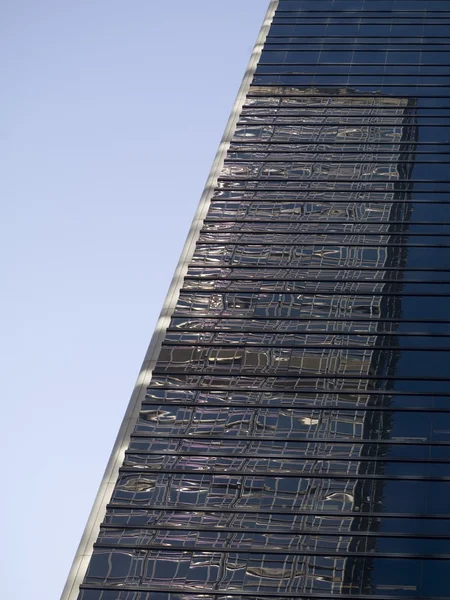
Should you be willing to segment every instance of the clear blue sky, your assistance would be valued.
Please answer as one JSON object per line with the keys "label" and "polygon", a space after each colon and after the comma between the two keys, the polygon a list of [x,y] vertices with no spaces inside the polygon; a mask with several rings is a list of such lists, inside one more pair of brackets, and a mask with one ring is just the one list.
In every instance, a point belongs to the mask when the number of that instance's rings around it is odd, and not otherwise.
{"label": "clear blue sky", "polygon": [[1,259],[4,288],[1,311],[3,319],[2,370],[2,491],[1,596],[7,600],[58,600],[175,266],[269,0],[4,0],[0,7],[0,120]]}

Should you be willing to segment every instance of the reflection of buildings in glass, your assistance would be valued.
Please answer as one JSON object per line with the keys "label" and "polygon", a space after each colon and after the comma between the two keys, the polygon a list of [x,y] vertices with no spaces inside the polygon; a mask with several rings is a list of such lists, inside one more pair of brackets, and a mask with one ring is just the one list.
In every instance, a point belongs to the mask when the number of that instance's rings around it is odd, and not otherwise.
{"label": "reflection of buildings in glass", "polygon": [[[331,135],[337,162],[320,162],[319,155],[314,163],[294,162],[288,148],[274,163],[252,163],[252,156],[267,158],[278,142],[297,144],[321,141],[330,153],[327,136],[321,134],[320,127],[304,127],[305,116],[296,124],[296,111],[305,105],[301,98],[286,98],[286,90],[280,89],[283,99],[276,98],[276,90],[270,88],[273,96],[247,103],[252,107],[270,107],[270,117],[257,117],[251,108],[244,109],[242,121],[246,124],[238,127],[231,151],[244,141],[250,157],[246,163],[231,164],[224,169],[223,191],[217,197],[232,196],[233,190],[242,189],[234,180],[250,179],[243,189],[259,190],[269,178],[278,178],[285,185],[286,195],[282,192],[278,197],[288,197],[288,190],[294,187],[289,179],[299,177],[336,181],[347,180],[349,204],[340,204],[336,212],[341,219],[349,213],[347,209],[355,191],[360,201],[365,199],[366,183],[382,179],[384,184],[377,189],[377,204],[370,206],[371,218],[369,222],[341,227],[341,242],[348,245],[374,242],[386,245],[375,248],[354,247],[351,252],[342,247],[331,252],[323,249],[311,257],[317,270],[329,264],[338,269],[373,268],[379,281],[353,284],[353,292],[372,290],[378,295],[365,298],[365,310],[372,320],[358,323],[358,338],[365,337],[366,350],[356,352],[340,349],[328,354],[326,367],[321,356],[302,358],[298,363],[299,372],[332,372],[337,369],[344,377],[346,372],[363,376],[391,374],[396,354],[370,349],[377,344],[379,326],[376,317],[395,320],[401,308],[397,296],[383,295],[393,286],[386,281],[386,269],[400,268],[404,265],[406,248],[389,248],[388,244],[402,239],[394,235],[407,227],[408,205],[399,203],[407,198],[410,152],[415,144],[414,104],[403,98],[370,97],[353,99],[357,109],[352,108],[348,98],[336,117],[332,116],[342,104],[341,98],[334,95],[320,99],[321,109],[311,109],[311,122],[340,121]],[[344,558],[347,552],[365,553],[374,549],[375,538],[347,535],[359,531],[361,518],[345,516],[337,526],[335,517],[316,515],[314,525],[320,535],[308,540],[308,548],[339,553],[337,558],[312,556],[307,559],[311,580],[305,579],[302,592],[323,591],[349,593],[364,593],[363,578],[369,575],[370,565],[359,558]],[[340,504],[343,510],[357,510],[367,513],[376,512],[376,500],[384,484],[355,478],[359,474],[370,473],[370,462],[342,460],[340,468],[356,479],[344,481],[340,489],[327,496],[327,480],[318,480],[315,485],[313,506],[326,498]],[[389,413],[333,411],[328,417],[309,421],[311,435],[320,430],[321,437],[334,437],[338,431],[343,436],[350,434],[355,439],[372,439],[376,430],[383,437],[383,431],[389,428]],[[339,309],[339,297],[332,297],[327,318],[351,317],[361,311],[361,298],[356,297],[346,304],[344,314]],[[347,141],[357,143],[354,154],[361,162],[349,165],[344,147],[338,144],[340,139]],[[373,396],[364,396],[360,386],[357,405],[371,407]],[[342,535],[329,538],[323,536],[329,520]],[[330,443],[326,453],[331,457],[341,456],[341,448]],[[387,164],[370,163],[370,155],[375,156],[380,149]],[[374,451],[370,445],[361,445],[361,457],[368,459]],[[347,323],[335,324],[334,330],[345,331]],[[386,125],[373,131],[369,125],[374,123]],[[273,125],[259,125],[257,120],[270,121]],[[388,148],[378,145],[379,141],[390,142]],[[389,110],[389,117],[379,115],[382,110]],[[332,203],[334,195],[327,193],[327,201]],[[210,257],[207,248],[201,259]],[[337,462],[328,468],[339,470]],[[295,96],[302,92],[297,89],[291,89]],[[262,153],[261,140],[267,143]],[[252,143],[256,138],[259,143],[252,148]],[[313,306],[309,316],[316,316]],[[306,105],[317,100],[308,98]],[[375,462],[377,475],[382,474]],[[343,343],[351,344],[351,337]],[[328,187],[339,189],[339,184]],[[340,282],[335,289],[339,292]],[[322,581],[318,588],[317,579]]]}
{"label": "reflection of buildings in glass", "polygon": [[[259,231],[235,231],[236,222],[215,224],[208,219],[189,273],[206,281],[187,280],[158,364],[149,399],[172,402],[188,397],[205,406],[197,408],[146,407],[136,431],[142,435],[153,431],[183,438],[172,447],[180,454],[172,470],[199,472],[197,476],[171,476],[172,506],[195,506],[195,514],[211,505],[218,511],[231,507],[273,510],[273,515],[258,514],[256,523],[285,532],[282,536],[268,533],[259,538],[252,530],[248,514],[224,515],[222,540],[213,535],[219,548],[232,547],[265,549],[266,554],[229,558],[224,573],[244,570],[255,591],[281,590],[291,578],[296,592],[365,593],[371,560],[347,555],[369,553],[376,539],[365,536],[358,513],[375,513],[383,483],[363,476],[382,473],[373,459],[384,457],[384,447],[378,443],[389,428],[389,413],[363,410],[380,401],[372,392],[371,374],[390,375],[396,354],[373,349],[386,341],[379,332],[388,330],[384,319],[396,319],[399,309],[395,296],[386,296],[392,288],[401,289],[401,282],[386,282],[386,270],[402,267],[406,249],[389,249],[399,224],[407,219],[406,204],[408,174],[401,162],[414,143],[408,102],[398,98],[357,98],[367,116],[379,106],[395,107],[383,134],[390,140],[389,161],[380,188],[370,189],[378,175],[370,161],[356,172],[339,163],[320,178],[338,183],[326,185],[327,215],[335,197],[340,230],[323,235],[314,231],[314,250],[302,254],[309,236],[301,230],[309,220],[290,219],[287,232],[267,224],[256,253],[247,245]],[[260,193],[273,200],[273,191],[265,192],[266,181],[260,169],[252,182],[239,180],[251,172],[251,158],[245,170],[227,167],[216,197],[220,202],[230,189],[241,196],[250,192],[253,204]],[[315,279],[330,279],[320,294],[322,283],[269,281],[268,268],[314,269]],[[303,377],[338,373],[341,379],[319,380],[314,390],[300,396],[310,409],[302,410],[290,392],[276,393],[276,386],[304,389]],[[150,477],[129,475],[121,484],[123,498],[139,499],[139,494],[155,485]],[[342,201],[341,176],[360,203],[369,200],[370,220],[354,219],[354,211],[349,209],[353,199]],[[380,150],[367,127],[365,136],[351,128],[365,154]],[[294,256],[289,246],[265,251],[264,242],[275,244],[277,237],[296,240],[293,248],[302,250]],[[287,191],[277,191],[277,203],[290,194],[292,178],[289,160],[275,176],[286,173]],[[273,435],[303,440],[301,449],[269,441]],[[288,523],[278,511],[281,507],[301,509],[307,513],[290,517]],[[302,476],[282,481],[264,478],[263,474],[289,475],[292,471]],[[269,551],[279,547],[298,552],[279,559]],[[213,403],[247,403],[248,408],[208,407]],[[258,388],[258,375],[265,376],[265,393],[244,391]],[[274,409],[269,407],[292,397],[292,408]],[[331,96],[320,101],[332,108],[339,98]],[[129,465],[142,465],[142,457],[129,456]],[[219,392],[226,387],[242,389],[242,393]],[[250,438],[245,442],[234,442],[232,435]],[[172,517],[171,523],[182,527],[183,519]],[[185,515],[185,524],[193,525],[194,516]],[[201,534],[196,533],[197,549],[202,548]],[[282,373],[301,375],[284,381]],[[214,574],[209,571],[201,575],[213,582]],[[358,440],[374,439],[374,444],[358,444]],[[262,473],[242,479],[238,473]],[[220,568],[212,555],[210,569]],[[243,263],[253,276],[244,278]],[[329,248],[320,242],[337,239]],[[297,196],[292,206],[301,207],[301,199]],[[304,533],[300,536],[288,535],[293,529]],[[233,527],[243,534],[224,533]],[[222,382],[228,372],[239,374]],[[188,437],[204,434],[202,442]],[[192,535],[176,538],[184,544]],[[141,448],[148,448],[148,442],[140,438]],[[267,408],[254,408],[255,403],[264,403]],[[158,385],[176,389],[158,391]],[[365,248],[376,240],[378,248]],[[191,386],[201,391],[183,391]],[[202,516],[211,525],[211,515]],[[298,460],[283,456],[294,453]],[[207,441],[212,433],[218,441]],[[237,585],[231,576],[230,589]],[[396,332],[394,322],[388,332]],[[343,445],[339,440],[354,440]],[[353,384],[354,394],[347,393]]]}
{"label": "reflection of buildings in glass", "polygon": [[[350,128],[362,164],[348,162],[348,142],[317,141],[307,128],[308,152],[314,156],[314,166],[292,157],[263,168],[255,160],[274,152],[279,133],[273,128],[264,148],[245,143],[249,158],[235,166],[227,162],[204,227],[149,389],[148,403],[143,407],[86,581],[96,583],[95,573],[116,560],[127,574],[125,584],[192,590],[196,588],[245,592],[363,594],[370,588],[371,558],[376,538],[366,536],[368,515],[378,511],[384,483],[371,477],[384,472],[376,461],[386,454],[382,441],[389,429],[389,412],[365,410],[385,404],[389,397],[374,395],[373,375],[389,376],[397,354],[378,348],[396,341],[383,333],[394,333],[399,306],[391,291],[401,290],[401,280],[386,281],[405,260],[405,248],[389,249],[389,245],[407,218],[408,173],[401,162],[415,143],[410,104],[402,99],[359,96],[358,105],[365,118],[384,122],[376,111],[387,106],[391,112],[382,135],[390,144],[380,146],[380,132],[354,122]],[[252,214],[250,227],[239,211],[272,205],[274,211],[281,202],[288,205],[290,217],[261,222]],[[325,118],[341,101],[331,94],[320,100]],[[369,158],[388,154],[382,175]],[[303,130],[303,126],[289,125],[289,142]],[[241,144],[242,131],[239,127],[228,156]],[[137,526],[124,531],[106,527],[125,523]],[[326,162],[329,152],[337,155],[336,162]],[[143,523],[152,524],[151,532],[138,527]],[[340,141],[341,125],[332,134]],[[128,544],[139,549],[133,553],[123,547]],[[244,118],[249,119],[251,110],[244,109]],[[258,136],[269,136],[260,126]]]}

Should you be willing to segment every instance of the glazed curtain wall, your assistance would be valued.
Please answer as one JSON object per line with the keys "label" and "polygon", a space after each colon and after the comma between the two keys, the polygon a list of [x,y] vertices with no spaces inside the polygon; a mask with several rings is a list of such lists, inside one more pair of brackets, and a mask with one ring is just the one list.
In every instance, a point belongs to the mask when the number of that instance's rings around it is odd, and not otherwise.
{"label": "glazed curtain wall", "polygon": [[450,233],[450,1],[444,0],[281,0],[244,106],[193,257],[80,594],[81,600],[181,600],[378,598],[450,598]]}

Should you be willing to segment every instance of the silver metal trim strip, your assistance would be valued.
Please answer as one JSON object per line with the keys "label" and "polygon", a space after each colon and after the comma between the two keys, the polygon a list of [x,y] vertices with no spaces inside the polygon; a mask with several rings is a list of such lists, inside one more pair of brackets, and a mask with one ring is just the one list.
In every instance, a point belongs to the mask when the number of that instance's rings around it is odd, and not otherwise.
{"label": "silver metal trim strip", "polygon": [[95,500],[61,596],[61,600],[76,600],[92,554],[94,545],[118,476],[131,435],[138,417],[140,406],[151,378],[152,371],[158,358],[163,340],[178,298],[179,292],[210,204],[211,198],[219,176],[248,91],[279,1],[271,0],[253,50],[221,141],[190,229],[178,264],[145,357],[133,392],[123,420]]}

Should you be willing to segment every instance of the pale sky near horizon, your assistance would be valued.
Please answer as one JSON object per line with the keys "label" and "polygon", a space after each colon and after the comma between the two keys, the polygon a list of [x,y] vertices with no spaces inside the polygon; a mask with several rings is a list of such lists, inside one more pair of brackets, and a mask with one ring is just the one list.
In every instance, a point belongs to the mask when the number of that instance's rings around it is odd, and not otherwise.
{"label": "pale sky near horizon", "polygon": [[3,93],[0,99],[0,165],[2,270],[6,293],[2,295],[3,330],[1,356],[3,390],[1,443],[4,462],[0,501],[4,534],[0,551],[1,597],[7,600],[58,600],[144,355],[267,6],[269,0],[4,0],[0,5],[0,72]]}

